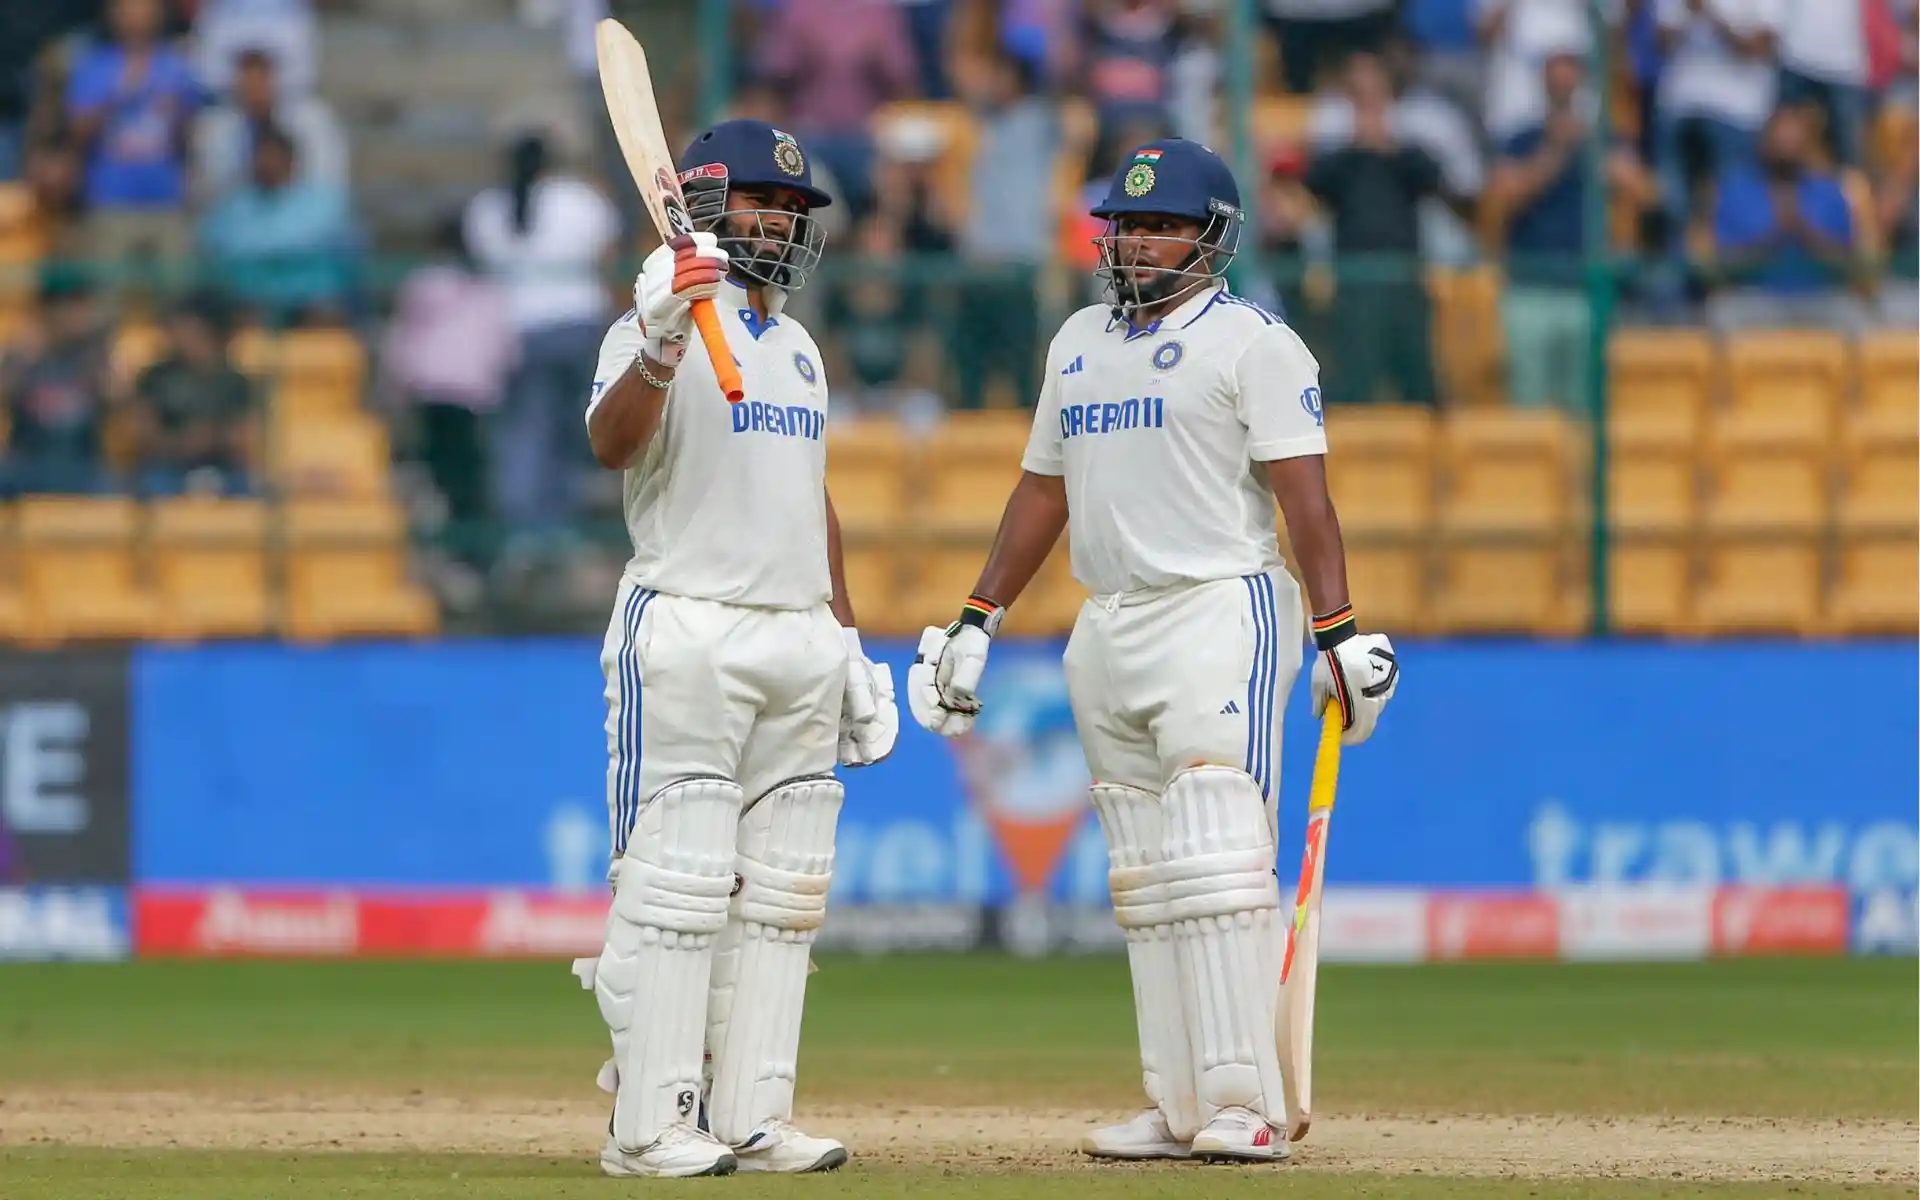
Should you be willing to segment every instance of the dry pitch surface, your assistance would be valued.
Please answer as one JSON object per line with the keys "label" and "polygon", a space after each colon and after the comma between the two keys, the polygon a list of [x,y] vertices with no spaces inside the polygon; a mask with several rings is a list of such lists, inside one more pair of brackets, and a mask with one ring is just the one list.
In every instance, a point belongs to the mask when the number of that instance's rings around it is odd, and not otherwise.
{"label": "dry pitch surface", "polygon": [[[745,1180],[698,1184],[751,1196],[840,1196],[1119,1197],[1348,1196],[1915,1196],[1916,987],[1912,962],[1783,962],[1624,967],[1329,968],[1324,986],[1319,1070],[1323,1114],[1289,1166],[1256,1170],[1088,1164],[1072,1148],[1085,1125],[1127,1113],[1137,1089],[1124,964],[1108,959],[1026,963],[984,959],[828,960],[817,977],[802,1071],[803,1117],[855,1149],[855,1167],[830,1180]],[[140,964],[120,967],[0,967],[0,1195],[25,1200],[109,1197],[577,1196],[621,1188],[592,1173],[606,1106],[589,1082],[601,1051],[591,1002],[556,964]]]}

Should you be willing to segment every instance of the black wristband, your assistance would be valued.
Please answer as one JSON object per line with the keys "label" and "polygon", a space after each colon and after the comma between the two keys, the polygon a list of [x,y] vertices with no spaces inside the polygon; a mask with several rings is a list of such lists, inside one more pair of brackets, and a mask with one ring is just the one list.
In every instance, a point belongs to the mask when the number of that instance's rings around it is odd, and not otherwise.
{"label": "black wristband", "polygon": [[996,634],[1004,615],[1004,607],[987,598],[975,594],[968,596],[955,627],[969,625],[981,629],[991,637]]}
{"label": "black wristband", "polygon": [[1329,651],[1358,633],[1357,622],[1351,604],[1347,604],[1327,613],[1314,616],[1312,622],[1313,637],[1318,650],[1322,652]]}

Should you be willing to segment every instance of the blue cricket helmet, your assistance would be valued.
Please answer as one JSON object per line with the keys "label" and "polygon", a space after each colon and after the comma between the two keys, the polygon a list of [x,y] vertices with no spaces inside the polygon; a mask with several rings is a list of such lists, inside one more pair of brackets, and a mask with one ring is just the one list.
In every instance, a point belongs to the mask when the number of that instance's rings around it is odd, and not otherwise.
{"label": "blue cricket helmet", "polygon": [[[734,119],[718,124],[695,138],[679,159],[679,177],[693,224],[697,229],[712,231],[731,258],[730,272],[744,283],[770,285],[792,292],[803,286],[821,259],[826,232],[810,212],[831,205],[831,195],[813,185],[811,162],[795,137],[761,120]],[[803,211],[781,209],[727,209],[728,190],[739,187],[785,189],[802,197]]]}
{"label": "blue cricket helmet", "polygon": [[[1110,185],[1106,196],[1090,213],[1109,222],[1103,236],[1093,239],[1101,254],[1096,276],[1103,281],[1116,315],[1129,317],[1138,308],[1179,299],[1223,277],[1237,250],[1245,219],[1238,186],[1229,167],[1214,151],[1199,143],[1176,137],[1147,142],[1128,155]],[[1122,233],[1122,219],[1143,214],[1163,215],[1198,223],[1201,231],[1193,238],[1134,230]],[[1184,245],[1186,251],[1176,266],[1158,265],[1146,248],[1155,243]]]}

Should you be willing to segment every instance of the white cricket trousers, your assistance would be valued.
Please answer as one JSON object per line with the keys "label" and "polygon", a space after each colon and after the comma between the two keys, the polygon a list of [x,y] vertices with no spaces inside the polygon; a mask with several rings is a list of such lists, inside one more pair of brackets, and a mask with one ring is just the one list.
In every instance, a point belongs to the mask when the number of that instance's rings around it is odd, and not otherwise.
{"label": "white cricket trousers", "polygon": [[848,656],[842,631],[826,604],[805,611],[756,608],[659,593],[623,576],[600,658],[606,682],[607,794],[614,857],[622,855],[639,809],[667,783],[694,776],[717,776],[737,782],[749,806],[782,782],[806,775],[833,772]]}
{"label": "white cricket trousers", "polygon": [[1190,766],[1208,764],[1240,768],[1255,779],[1271,808],[1277,790],[1283,710],[1302,661],[1305,630],[1298,584],[1282,569],[1262,574],[1090,599],[1082,608],[1065,652],[1064,664],[1074,718],[1093,780],[1161,794],[1175,774]]}

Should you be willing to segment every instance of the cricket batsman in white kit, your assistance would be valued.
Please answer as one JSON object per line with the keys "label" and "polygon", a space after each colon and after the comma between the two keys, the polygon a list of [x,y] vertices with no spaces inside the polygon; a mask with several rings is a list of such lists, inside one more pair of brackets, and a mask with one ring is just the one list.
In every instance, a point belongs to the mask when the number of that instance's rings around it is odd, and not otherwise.
{"label": "cricket batsman in white kit", "polygon": [[1052,342],[1024,465],[977,586],[953,626],[925,630],[907,688],[917,721],[944,736],[964,735],[980,710],[979,684],[998,625],[1069,526],[1073,574],[1089,590],[1063,660],[1074,718],[1093,779],[1092,800],[1107,839],[1115,916],[1127,935],[1148,1110],[1129,1122],[1091,1132],[1082,1148],[1095,1158],[1284,1159],[1286,1119],[1274,1024],[1286,930],[1276,875],[1276,790],[1282,714],[1307,635],[1299,590],[1278,555],[1274,509],[1278,499],[1314,610],[1313,711],[1339,705],[1350,745],[1368,737],[1397,684],[1397,664],[1387,637],[1359,633],[1348,600],[1342,540],[1324,476],[1325,440],[1316,360],[1282,320],[1226,290],[1223,279],[1244,222],[1237,186],[1223,160],[1199,143],[1167,138],[1138,148],[1092,214],[1109,222],[1098,242],[1107,301],[1073,314]]}
{"label": "cricket batsman in white kit", "polygon": [[[810,948],[825,913],[842,791],[833,767],[872,764],[890,753],[899,727],[890,673],[864,656],[844,588],[837,523],[824,486],[827,387],[816,342],[781,307],[818,263],[824,234],[810,213],[828,204],[796,139],[760,121],[730,120],[697,137],[678,165],[695,230],[653,252],[635,286],[635,306],[604,338],[586,423],[596,460],[624,473],[624,510],[635,553],[624,571],[603,649],[613,896],[603,953],[579,966],[612,1033],[613,1057],[601,1077],[616,1099],[601,1168],[612,1176],[678,1176],[826,1170],[847,1161],[841,1143],[801,1132],[790,1123]],[[706,352],[689,349],[693,301],[715,302],[748,399],[727,403]]]}

